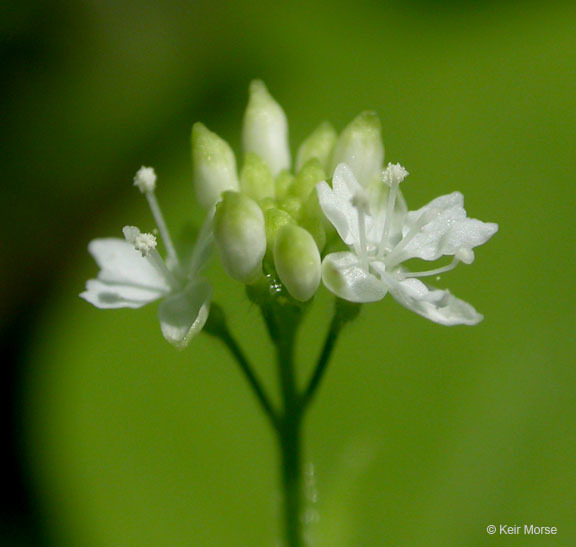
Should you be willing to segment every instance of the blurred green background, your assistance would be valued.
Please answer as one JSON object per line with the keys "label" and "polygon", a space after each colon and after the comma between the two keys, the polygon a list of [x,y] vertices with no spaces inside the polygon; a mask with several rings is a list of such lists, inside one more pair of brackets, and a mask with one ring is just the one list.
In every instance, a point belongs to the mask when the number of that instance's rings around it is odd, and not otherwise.
{"label": "blurred green background", "polygon": [[[321,121],[328,118],[339,130],[362,109],[377,109],[382,119],[388,160],[403,163],[411,173],[403,190],[412,209],[453,190],[463,191],[470,216],[500,223],[500,232],[477,253],[476,263],[445,275],[438,284],[475,305],[487,318],[477,327],[442,328],[406,311],[389,298],[368,307],[344,335],[307,425],[306,459],[314,464],[317,499],[310,529],[314,545],[329,547],[395,545],[576,544],[576,467],[574,341],[574,136],[576,132],[576,5],[572,2],[501,1],[279,2],[86,1],[26,1],[2,6],[2,234],[2,341],[10,365],[5,370],[4,412],[10,448],[4,474],[14,487],[6,489],[0,543],[8,545],[108,546],[265,546],[278,544],[276,450],[267,426],[229,356],[217,342],[202,335],[180,354],[162,340],[154,305],[138,310],[99,311],[76,296],[97,270],[85,247],[93,237],[118,236],[123,225],[153,226],[144,201],[130,183],[140,164],[155,166],[159,175],[159,198],[174,232],[201,221],[192,193],[188,141],[191,124],[199,119],[239,149],[241,121],[250,79],[262,77],[289,117],[293,149]],[[217,297],[269,383],[273,378],[271,354],[257,313],[238,284],[225,279],[216,263],[211,271]],[[307,372],[327,326],[331,299],[323,289],[307,324],[300,349],[301,375]],[[488,536],[487,524],[557,526],[558,536],[540,538]]]}

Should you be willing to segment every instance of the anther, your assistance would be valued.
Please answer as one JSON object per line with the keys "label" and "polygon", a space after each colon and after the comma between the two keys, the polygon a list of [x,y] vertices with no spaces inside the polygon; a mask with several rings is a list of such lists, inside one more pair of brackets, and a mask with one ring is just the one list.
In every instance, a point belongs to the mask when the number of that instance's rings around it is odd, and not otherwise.
{"label": "anther", "polygon": [[156,237],[149,233],[142,233],[136,226],[125,226],[123,229],[123,233],[127,241],[134,246],[135,249],[141,253],[143,257],[149,256],[150,252],[155,249],[157,244]]}
{"label": "anther", "polygon": [[155,172],[153,168],[144,166],[139,169],[134,178],[134,185],[137,186],[142,193],[146,193],[154,191],[156,186],[156,181],[157,177]]}

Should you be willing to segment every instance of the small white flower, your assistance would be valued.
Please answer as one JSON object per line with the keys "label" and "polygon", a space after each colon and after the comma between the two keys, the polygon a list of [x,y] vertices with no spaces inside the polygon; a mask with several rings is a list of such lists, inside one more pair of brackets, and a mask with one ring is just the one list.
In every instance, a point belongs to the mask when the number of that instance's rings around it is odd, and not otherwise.
{"label": "small white flower", "polygon": [[[486,242],[498,229],[498,225],[468,218],[463,207],[463,195],[457,192],[437,198],[417,211],[407,212],[398,186],[408,173],[402,166],[389,164],[381,178],[389,187],[387,199],[380,199],[374,192],[367,197],[366,191],[358,182],[348,165],[340,164],[335,170],[332,189],[325,181],[317,185],[320,207],[351,251],[328,254],[322,264],[323,283],[337,296],[353,302],[371,302],[380,300],[389,292],[403,306],[435,322],[446,325],[466,324],[473,325],[482,320],[482,316],[470,305],[452,295],[449,291],[430,288],[417,278],[438,275],[452,269],[460,262],[470,263],[474,260],[473,248]],[[433,261],[443,256],[454,256],[449,265],[422,272],[409,272],[401,264],[411,258]]]}
{"label": "small white flower", "polygon": [[157,310],[162,332],[166,340],[178,348],[184,348],[195,334],[202,329],[208,316],[211,293],[211,287],[207,279],[199,274],[208,258],[212,244],[211,214],[204,224],[188,265],[184,268],[177,256],[152,189],[144,190],[152,209],[161,235],[168,251],[167,261],[163,260],[156,249],[156,236],[142,232],[135,226],[126,226],[123,230],[126,239],[114,238],[95,239],[91,241],[88,248],[100,268],[97,278],[87,281],[86,289],[80,296],[100,309],[122,308],[138,308],[156,300],[163,299]]}

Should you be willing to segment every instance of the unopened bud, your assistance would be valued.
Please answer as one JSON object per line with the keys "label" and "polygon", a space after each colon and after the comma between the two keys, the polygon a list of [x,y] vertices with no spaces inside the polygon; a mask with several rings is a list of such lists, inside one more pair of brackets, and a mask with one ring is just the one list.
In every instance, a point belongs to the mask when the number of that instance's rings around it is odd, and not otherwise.
{"label": "unopened bud", "polygon": [[275,183],[275,191],[276,198],[279,202],[283,200],[288,196],[288,192],[294,181],[295,177],[287,170],[282,170],[276,178]]}
{"label": "unopened bud", "polygon": [[322,251],[326,244],[327,235],[326,230],[327,226],[332,226],[326,218],[320,207],[317,192],[313,191],[308,197],[304,203],[300,212],[300,225],[304,228],[311,234],[315,241],[319,250]]}
{"label": "unopened bud", "polygon": [[256,201],[260,201],[269,198],[273,198],[275,194],[275,187],[273,178],[267,163],[254,153],[247,154],[241,171],[240,180],[240,190]]}
{"label": "unopened bud", "polygon": [[274,244],[278,231],[284,226],[288,224],[295,224],[295,221],[291,215],[284,210],[274,207],[270,207],[264,211],[266,227],[266,235],[268,248],[271,250],[274,248]]}
{"label": "unopened bud", "polygon": [[274,264],[281,281],[294,299],[301,301],[307,301],[316,293],[321,279],[321,261],[319,251],[313,238],[305,229],[288,223],[277,232],[274,248]]}
{"label": "unopened bud", "polygon": [[217,204],[214,219],[214,237],[224,268],[232,278],[245,283],[249,283],[255,280],[261,272],[261,265],[266,249],[266,237],[264,215],[257,203],[247,196],[238,192],[227,191],[223,194],[221,202]]}
{"label": "unopened bud", "polygon": [[332,153],[337,140],[337,134],[334,128],[328,122],[324,122],[313,131],[303,142],[298,150],[296,162],[296,172],[299,172],[302,168],[309,160],[314,158],[318,160],[324,169],[328,171]]}
{"label": "unopened bud", "polygon": [[302,200],[307,199],[310,194],[314,191],[317,184],[326,179],[325,172],[318,159],[312,158],[305,164],[296,177],[289,190],[289,194]]}
{"label": "unopened bud", "polygon": [[251,83],[249,102],[244,116],[243,133],[243,146],[246,153],[252,152],[260,156],[269,166],[274,177],[282,170],[290,168],[290,153],[288,139],[288,126],[285,114],[280,105],[272,98],[263,82],[256,80]]}
{"label": "unopened bud", "polygon": [[381,124],[376,112],[363,112],[354,119],[342,132],[336,144],[332,160],[332,170],[341,163],[349,165],[359,183],[364,186],[369,184],[380,175],[384,156],[384,149],[381,137]]}
{"label": "unopened bud", "polygon": [[201,123],[195,123],[192,130],[192,156],[194,176],[194,182],[197,199],[202,207],[208,208],[221,199],[222,192],[229,190],[238,190],[238,179],[236,169],[236,162],[234,154],[228,143],[213,132],[209,130]]}

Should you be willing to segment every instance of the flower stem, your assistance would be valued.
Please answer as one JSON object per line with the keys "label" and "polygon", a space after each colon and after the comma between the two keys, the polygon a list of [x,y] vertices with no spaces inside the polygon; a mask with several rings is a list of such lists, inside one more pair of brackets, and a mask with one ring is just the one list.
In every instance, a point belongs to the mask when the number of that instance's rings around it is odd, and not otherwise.
{"label": "flower stem", "polygon": [[283,404],[283,414],[277,432],[280,451],[282,484],[284,493],[284,523],[286,542],[288,547],[301,547],[303,543],[301,524],[302,520],[302,448],[301,437],[302,411],[299,400],[295,378],[294,361],[294,338],[295,330],[291,336],[281,338],[276,341],[278,365]]}
{"label": "flower stem", "polygon": [[360,305],[338,299],[335,299],[334,310],[330,326],[320,355],[308,384],[303,393],[300,401],[302,413],[306,411],[313,399],[318,389],[325,374],[340,333],[344,325],[356,318],[360,310]]}
{"label": "flower stem", "polygon": [[209,334],[218,338],[223,342],[235,359],[241,371],[257,399],[262,409],[271,422],[275,430],[278,429],[280,420],[277,413],[269,399],[253,369],[240,346],[228,328],[223,310],[216,304],[212,302],[210,316],[203,330]]}
{"label": "flower stem", "polygon": [[309,406],[315,395],[327,369],[332,353],[343,325],[342,321],[338,318],[336,312],[332,319],[321,353],[314,370],[307,387],[301,397],[301,404],[303,411]]}
{"label": "flower stem", "polygon": [[276,432],[279,450],[281,473],[281,483],[283,494],[283,509],[282,514],[285,542],[286,547],[304,547],[302,524],[302,420],[303,416],[300,396],[297,385],[294,357],[296,334],[303,315],[304,309],[300,304],[285,298],[264,300],[259,304],[271,339],[276,349],[279,384],[282,402],[282,411]]}

